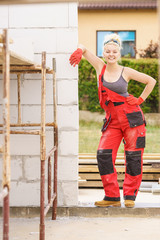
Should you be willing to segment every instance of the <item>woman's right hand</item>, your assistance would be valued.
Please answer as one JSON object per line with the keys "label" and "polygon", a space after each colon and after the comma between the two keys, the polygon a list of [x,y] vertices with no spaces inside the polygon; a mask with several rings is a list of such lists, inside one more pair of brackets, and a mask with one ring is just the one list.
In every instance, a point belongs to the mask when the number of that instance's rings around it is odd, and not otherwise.
{"label": "woman's right hand", "polygon": [[74,67],[75,67],[77,63],[78,65],[81,60],[83,52],[81,48],[78,48],[77,50],[73,52],[74,53],[70,56],[69,60],[71,65]]}
{"label": "woman's right hand", "polygon": [[143,103],[144,101],[141,97],[137,98],[132,95],[131,95],[127,97],[126,100],[129,105],[139,105]]}

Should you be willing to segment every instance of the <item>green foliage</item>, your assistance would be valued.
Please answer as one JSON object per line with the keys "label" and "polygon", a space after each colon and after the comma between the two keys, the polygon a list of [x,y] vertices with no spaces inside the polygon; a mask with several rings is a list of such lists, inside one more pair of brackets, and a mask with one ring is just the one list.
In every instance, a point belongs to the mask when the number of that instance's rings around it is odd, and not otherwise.
{"label": "green foliage", "polygon": [[96,72],[94,68],[85,60],[82,59],[79,65],[79,106],[80,110],[88,110],[92,112],[103,112],[99,104],[98,94],[97,79]]}
{"label": "green foliage", "polygon": [[[79,65],[79,109],[82,110],[88,110],[92,112],[103,112],[99,104],[98,95],[98,93],[97,78],[95,69],[84,59],[82,59]],[[144,113],[151,112],[158,112],[158,60],[156,59],[130,59],[122,58],[120,64],[127,67],[130,67],[140,72],[142,72],[151,76],[155,79],[157,80],[156,86],[154,88],[152,92],[147,99],[141,106]],[[134,95],[135,97],[139,97],[142,92],[143,92],[145,85],[136,81],[132,80],[129,82],[128,91],[129,93]]]}

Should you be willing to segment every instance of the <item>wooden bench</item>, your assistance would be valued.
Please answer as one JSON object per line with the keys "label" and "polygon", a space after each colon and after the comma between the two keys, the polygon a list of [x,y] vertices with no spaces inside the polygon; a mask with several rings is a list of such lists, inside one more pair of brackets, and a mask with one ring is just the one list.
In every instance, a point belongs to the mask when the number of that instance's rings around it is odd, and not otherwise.
{"label": "wooden bench", "polygon": [[[79,188],[100,188],[104,187],[102,186],[101,177],[100,177],[95,154],[79,154]],[[160,178],[160,154],[144,154],[143,167],[143,174],[142,181],[149,182],[157,182]],[[121,189],[122,187],[125,174],[125,166],[124,155],[122,154],[118,154],[115,165],[118,177],[118,182]]]}

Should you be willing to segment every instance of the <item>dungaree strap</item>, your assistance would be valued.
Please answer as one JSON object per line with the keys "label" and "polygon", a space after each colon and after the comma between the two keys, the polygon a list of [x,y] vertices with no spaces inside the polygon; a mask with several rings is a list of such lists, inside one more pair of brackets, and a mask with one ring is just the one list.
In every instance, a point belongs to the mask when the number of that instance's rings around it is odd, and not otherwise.
{"label": "dungaree strap", "polygon": [[124,66],[122,69],[121,76],[122,76],[124,70]]}
{"label": "dungaree strap", "polygon": [[106,64],[105,64],[102,69],[101,74],[100,74],[101,76],[101,78],[104,73],[106,68]]}
{"label": "dungaree strap", "polygon": [[102,108],[102,83],[101,78],[102,80],[102,76],[104,73],[106,68],[106,64],[105,64],[102,69],[101,74],[99,76],[99,101]]}

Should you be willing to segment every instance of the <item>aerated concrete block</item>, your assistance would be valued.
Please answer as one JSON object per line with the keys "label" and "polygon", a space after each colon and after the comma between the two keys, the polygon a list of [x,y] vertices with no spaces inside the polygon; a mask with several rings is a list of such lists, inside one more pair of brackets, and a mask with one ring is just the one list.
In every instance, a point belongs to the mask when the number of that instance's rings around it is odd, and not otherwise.
{"label": "aerated concrete block", "polygon": [[[23,80],[21,84],[21,104],[29,105],[40,105],[41,103],[41,80]],[[53,104],[53,81],[49,80],[46,80],[46,105],[49,104]]]}
{"label": "aerated concrete block", "polygon": [[66,79],[77,79],[78,75],[78,69],[77,65],[76,67],[71,66],[69,60],[71,54],[57,54],[56,58],[57,66],[57,78]]}
{"label": "aerated concrete block", "polygon": [[[23,158],[24,170],[24,179],[27,181],[38,181],[40,180],[40,176],[41,168],[40,169],[41,163],[40,156],[26,156]],[[47,179],[48,163],[48,161],[45,161],[45,179]]]}
{"label": "aerated concrete block", "polygon": [[[23,105],[22,108],[22,121],[25,123],[40,123],[41,121],[41,105]],[[51,105],[47,106],[46,107],[46,123],[49,122],[53,122],[53,106]]]}
{"label": "aerated concrete block", "polygon": [[40,81],[34,80],[23,80],[21,83],[21,104],[30,105],[28,104],[35,105],[40,105],[41,103],[41,81],[39,80]]}
{"label": "aerated concrete block", "polygon": [[70,181],[68,180],[72,181],[74,180],[75,182],[78,178],[78,157],[63,157],[59,156],[58,159],[58,181]]}
{"label": "aerated concrete block", "polygon": [[23,178],[23,170],[22,161],[22,157],[20,156],[11,156],[11,181],[15,180],[19,180]]}
{"label": "aerated concrete block", "polygon": [[76,181],[61,181],[63,182],[58,182],[58,206],[74,206],[78,205],[78,182]]}
{"label": "aerated concrete block", "polygon": [[57,83],[57,104],[64,105],[73,105],[78,104],[78,81],[76,80],[58,80]]}
{"label": "aerated concrete block", "polygon": [[[0,28],[4,29],[2,28],[8,28],[8,6],[2,6],[1,4],[0,11]],[[1,35],[2,31],[2,29],[0,32]]]}
{"label": "aerated concrete block", "polygon": [[74,3],[69,3],[69,27],[76,27],[77,29],[78,25],[78,7],[77,2],[72,2]]}
{"label": "aerated concrete block", "polygon": [[79,117],[78,119],[79,114],[78,105],[73,105],[69,106],[59,105],[57,111],[58,109],[58,115],[57,113],[58,119],[58,124],[59,122],[58,129],[61,130],[68,130],[66,129],[74,130],[78,130],[79,128]]}
{"label": "aerated concrete block", "polygon": [[52,27],[68,27],[68,3],[56,3],[58,4],[52,3],[54,4],[34,4],[14,5],[9,6],[9,28],[26,28],[24,27],[30,28],[35,27],[33,28]]}
{"label": "aerated concrete block", "polygon": [[78,131],[59,131],[59,155],[62,156],[68,156],[66,155],[74,156],[72,155],[78,156]]}
{"label": "aerated concrete block", "polygon": [[10,206],[15,206],[19,207],[24,206],[39,206],[40,204],[40,182],[22,182],[24,181],[14,182],[12,180],[11,184],[10,197]]}
{"label": "aerated concrete block", "polygon": [[41,121],[41,105],[23,105],[22,108],[22,122],[27,123],[40,123]]}
{"label": "aerated concrete block", "polygon": [[[59,53],[71,53],[77,49],[78,36],[78,32],[77,28],[62,28],[57,29],[57,45],[56,52]],[[70,40],[73,39],[74,39],[74,42]],[[66,43],[67,41],[67,44],[64,44],[64,42]]]}
{"label": "aerated concrete block", "polygon": [[23,161],[24,167],[24,180],[25,178],[28,182],[28,180],[37,181],[40,179],[40,156],[38,157],[39,156],[32,157],[34,156],[26,156]]}
{"label": "aerated concrete block", "polygon": [[45,28],[34,29],[30,28],[22,29],[10,29],[10,34],[11,38],[19,38],[22,36],[27,39],[32,39],[33,45],[34,53],[42,53],[42,51],[46,51],[48,53],[54,53],[56,52],[57,38],[57,28],[53,28],[55,27],[47,29]]}
{"label": "aerated concrete block", "polygon": [[[10,135],[10,151],[11,155],[39,155],[40,153],[40,136],[38,135],[19,135],[15,134],[17,135]],[[46,131],[46,152],[48,152],[53,146],[53,132],[51,131]]]}

